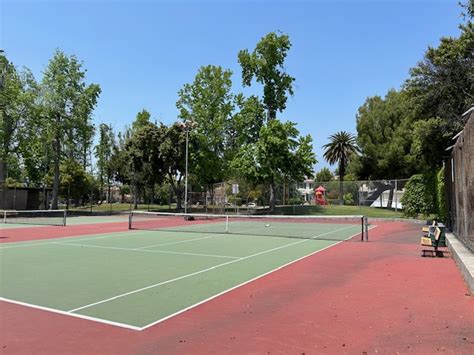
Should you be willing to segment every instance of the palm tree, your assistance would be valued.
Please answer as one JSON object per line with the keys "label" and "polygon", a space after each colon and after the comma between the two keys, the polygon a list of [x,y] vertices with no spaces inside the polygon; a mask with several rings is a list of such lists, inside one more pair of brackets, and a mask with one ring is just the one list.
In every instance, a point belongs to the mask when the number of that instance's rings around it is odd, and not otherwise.
{"label": "palm tree", "polygon": [[339,170],[340,190],[339,202],[342,206],[343,202],[343,181],[346,169],[350,155],[359,151],[359,149],[356,144],[356,137],[350,133],[345,131],[341,131],[334,134],[329,137],[330,142],[322,147],[326,150],[325,151],[323,156],[331,165],[337,162],[339,165],[338,172]]}

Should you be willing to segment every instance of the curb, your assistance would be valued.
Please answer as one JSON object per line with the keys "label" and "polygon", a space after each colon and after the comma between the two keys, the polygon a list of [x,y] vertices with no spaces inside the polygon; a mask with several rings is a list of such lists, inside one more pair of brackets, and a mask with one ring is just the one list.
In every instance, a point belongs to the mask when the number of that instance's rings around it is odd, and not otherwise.
{"label": "curb", "polygon": [[446,239],[448,247],[461,273],[467,284],[471,294],[474,295],[474,253],[470,251],[457,239],[453,233],[446,233]]}

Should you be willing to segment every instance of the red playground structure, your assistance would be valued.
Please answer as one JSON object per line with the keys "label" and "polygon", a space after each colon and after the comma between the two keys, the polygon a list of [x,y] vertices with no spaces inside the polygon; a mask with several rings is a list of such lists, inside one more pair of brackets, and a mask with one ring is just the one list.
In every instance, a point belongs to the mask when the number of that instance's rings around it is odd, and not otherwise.
{"label": "red playground structure", "polygon": [[326,190],[323,186],[319,186],[316,190],[315,188],[314,197],[315,204],[320,205],[328,205],[328,203],[325,198],[325,194]]}

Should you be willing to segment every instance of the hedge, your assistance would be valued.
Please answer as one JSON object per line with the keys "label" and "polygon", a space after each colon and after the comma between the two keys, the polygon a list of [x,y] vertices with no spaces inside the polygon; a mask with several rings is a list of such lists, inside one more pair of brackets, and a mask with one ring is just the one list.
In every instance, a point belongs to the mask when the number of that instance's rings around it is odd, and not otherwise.
{"label": "hedge", "polygon": [[436,176],[433,174],[416,174],[410,178],[405,187],[405,191],[401,199],[401,203],[403,204],[403,210],[405,215],[409,217],[416,217],[420,214],[427,215],[437,212],[436,183]]}

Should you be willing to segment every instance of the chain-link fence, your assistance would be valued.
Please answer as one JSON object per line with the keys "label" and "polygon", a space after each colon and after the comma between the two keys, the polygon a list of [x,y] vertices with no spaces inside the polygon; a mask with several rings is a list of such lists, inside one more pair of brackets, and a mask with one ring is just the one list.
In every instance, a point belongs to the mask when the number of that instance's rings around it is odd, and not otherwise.
{"label": "chain-link fence", "polygon": [[474,252],[474,107],[463,115],[470,117],[462,132],[456,138],[456,142],[452,149],[452,153],[445,166],[445,179],[447,198],[448,220],[448,226],[465,246]]}
{"label": "chain-link fence", "polygon": [[[403,207],[401,200],[408,179],[381,180],[375,181],[341,181],[336,180],[320,182],[309,179],[301,182],[288,181],[278,183],[274,188],[274,196],[277,213],[294,214],[302,214],[308,212],[324,212],[323,208],[334,205],[352,206],[361,208],[371,208],[388,209],[394,211],[402,211]],[[207,192],[188,192],[189,210],[195,212],[230,213],[263,213],[268,212],[271,198],[271,187],[267,185],[252,185],[244,182],[230,181],[213,185]]]}
{"label": "chain-link fence", "polygon": [[[275,206],[274,213],[291,214],[302,214],[316,212],[324,212],[324,208],[340,205],[367,208],[389,209],[394,211],[403,210],[401,200],[407,180],[351,181],[341,181],[336,180],[321,182],[308,179],[300,182],[290,181],[281,181],[273,187]],[[141,184],[131,185],[114,184],[101,186],[93,185],[76,195],[69,186],[60,186],[60,207],[82,214],[90,213],[111,214],[136,209],[152,211],[183,211],[185,207],[184,185],[182,181],[174,184],[169,183],[145,185]],[[189,212],[253,214],[260,213],[268,213],[273,191],[270,185],[262,184],[254,184],[244,181],[232,180],[211,185],[209,188],[196,191],[190,186],[187,195]],[[5,194],[6,209],[49,209],[52,192],[52,188],[3,188],[0,192],[0,198]],[[334,214],[341,212],[334,210]]]}
{"label": "chain-link fence", "polygon": [[303,190],[313,199],[312,203],[320,205],[345,205],[392,209],[396,211],[403,209],[401,201],[406,183],[409,179],[395,179],[393,180],[355,181],[345,181],[341,182],[336,180],[327,182],[305,182],[306,186]]}

